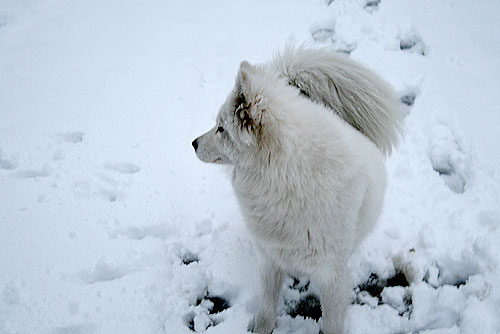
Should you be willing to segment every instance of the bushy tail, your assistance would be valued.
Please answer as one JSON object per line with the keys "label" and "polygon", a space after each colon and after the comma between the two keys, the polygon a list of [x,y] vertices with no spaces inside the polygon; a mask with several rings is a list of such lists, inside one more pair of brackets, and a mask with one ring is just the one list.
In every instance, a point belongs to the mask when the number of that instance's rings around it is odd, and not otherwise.
{"label": "bushy tail", "polygon": [[286,78],[292,86],[298,87],[303,94],[315,101],[323,104],[330,108],[351,125],[372,140],[381,151],[387,154],[391,152],[393,146],[397,146],[402,130],[402,115],[399,101],[390,85],[373,72],[344,55],[324,50],[288,47],[282,53],[275,56],[273,64],[280,74]]}

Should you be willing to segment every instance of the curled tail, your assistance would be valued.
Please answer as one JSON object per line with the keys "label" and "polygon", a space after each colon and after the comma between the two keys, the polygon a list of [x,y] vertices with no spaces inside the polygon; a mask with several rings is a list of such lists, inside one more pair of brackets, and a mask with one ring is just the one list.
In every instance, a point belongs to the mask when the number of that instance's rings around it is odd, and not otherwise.
{"label": "curled tail", "polygon": [[403,128],[400,104],[391,86],[369,69],[343,55],[325,50],[298,48],[289,47],[282,53],[275,56],[272,64],[283,77],[287,78],[290,84],[300,89],[302,93],[314,101],[325,105],[330,108],[352,126],[372,140],[379,149],[386,154],[391,152],[393,146],[397,146]]}

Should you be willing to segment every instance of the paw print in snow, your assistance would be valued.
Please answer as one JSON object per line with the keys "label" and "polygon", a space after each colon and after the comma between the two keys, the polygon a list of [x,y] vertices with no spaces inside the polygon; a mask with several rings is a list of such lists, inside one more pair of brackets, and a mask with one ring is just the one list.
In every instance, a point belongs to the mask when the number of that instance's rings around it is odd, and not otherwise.
{"label": "paw print in snow", "polygon": [[203,332],[209,327],[216,326],[224,320],[223,312],[232,306],[228,300],[221,296],[212,295],[207,291],[205,295],[199,297],[194,305],[193,304],[194,309],[191,313],[187,314],[184,319],[186,325],[191,331],[198,332]]}

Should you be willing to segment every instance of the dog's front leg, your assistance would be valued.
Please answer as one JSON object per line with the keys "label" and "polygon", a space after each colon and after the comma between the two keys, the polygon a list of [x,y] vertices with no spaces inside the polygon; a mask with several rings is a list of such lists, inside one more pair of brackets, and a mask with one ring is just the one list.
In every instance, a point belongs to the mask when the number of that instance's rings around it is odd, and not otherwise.
{"label": "dog's front leg", "polygon": [[260,288],[260,306],[257,314],[254,320],[250,325],[249,328],[252,332],[262,334],[271,334],[275,326],[277,302],[280,294],[283,281],[283,271],[271,260],[261,253],[259,266]]}

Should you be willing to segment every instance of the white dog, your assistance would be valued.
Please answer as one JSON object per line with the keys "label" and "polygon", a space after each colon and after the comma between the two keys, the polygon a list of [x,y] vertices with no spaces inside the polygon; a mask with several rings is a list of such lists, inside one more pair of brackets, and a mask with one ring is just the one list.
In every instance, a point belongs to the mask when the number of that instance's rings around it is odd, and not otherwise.
{"label": "white dog", "polygon": [[343,333],[345,313],[350,301],[351,286],[345,263],[362,240],[372,229],[379,215],[383,200],[386,179],[383,153],[390,153],[392,146],[396,145],[402,129],[402,118],[399,108],[399,102],[390,86],[372,72],[345,56],[322,50],[297,49],[289,48],[268,64],[254,66],[242,61],[234,88],[220,109],[215,127],[192,142],[198,157],[205,162],[234,165],[232,183],[259,256],[259,268],[261,283],[260,309],[250,327],[255,333],[269,334],[274,330],[277,302],[285,274],[307,274],[319,289],[322,312],[322,330],[324,334]]}

